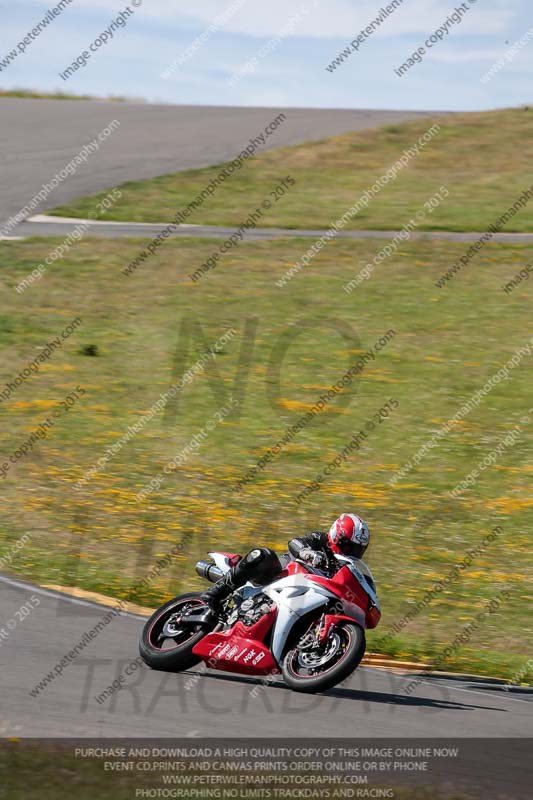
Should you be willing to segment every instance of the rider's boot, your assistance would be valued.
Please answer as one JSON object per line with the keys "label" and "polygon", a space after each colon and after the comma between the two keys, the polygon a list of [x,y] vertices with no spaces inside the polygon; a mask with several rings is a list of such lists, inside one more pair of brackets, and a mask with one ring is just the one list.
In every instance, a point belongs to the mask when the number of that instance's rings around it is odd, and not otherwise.
{"label": "rider's boot", "polygon": [[245,584],[248,580],[259,581],[265,581],[270,580],[280,571],[281,567],[279,560],[275,553],[268,548],[256,548],[250,552],[233,567],[218,581],[200,596],[214,613],[218,612],[223,602],[231,593]]}
{"label": "rider's boot", "polygon": [[200,596],[214,612],[218,612],[224,600],[234,591],[246,583],[250,578],[250,567],[245,563],[245,559],[241,559],[236,566],[231,568],[227,573]]}

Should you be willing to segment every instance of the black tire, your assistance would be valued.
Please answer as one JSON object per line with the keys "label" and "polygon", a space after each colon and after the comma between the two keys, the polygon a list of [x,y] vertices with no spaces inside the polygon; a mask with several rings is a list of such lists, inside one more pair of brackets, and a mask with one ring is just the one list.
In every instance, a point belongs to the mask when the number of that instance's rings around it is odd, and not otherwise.
{"label": "black tire", "polygon": [[362,628],[354,622],[342,621],[334,627],[334,632],[341,640],[342,649],[341,654],[329,667],[325,664],[316,674],[304,675],[298,671],[298,651],[296,646],[287,652],[282,663],[282,673],[284,681],[293,691],[312,693],[322,692],[333,687],[341,682],[354,672],[364,655],[366,646],[365,634]]}
{"label": "black tire", "polygon": [[191,592],[172,599],[160,607],[150,618],[144,626],[139,644],[139,652],[144,662],[153,669],[174,672],[189,669],[197,664],[202,660],[192,653],[193,648],[208,632],[205,627],[198,629],[191,629],[191,635],[181,642],[168,648],[158,647],[156,643],[158,631],[170,616],[173,610],[186,601],[200,601],[200,593]]}

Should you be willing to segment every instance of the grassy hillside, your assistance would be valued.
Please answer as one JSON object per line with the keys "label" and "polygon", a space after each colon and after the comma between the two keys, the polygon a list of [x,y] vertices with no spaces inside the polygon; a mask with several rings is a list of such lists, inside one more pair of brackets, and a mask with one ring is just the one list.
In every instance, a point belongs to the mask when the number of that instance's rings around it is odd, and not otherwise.
{"label": "grassy hillside", "polygon": [[[3,462],[55,411],[61,412],[52,429],[10,468],[2,483],[3,509],[0,531],[1,569],[43,582],[71,584],[152,605],[198,582],[192,564],[208,547],[242,551],[257,541],[283,550],[289,537],[328,525],[339,512],[353,509],[368,519],[374,538],[368,557],[379,583],[384,613],[381,629],[369,635],[369,647],[497,524],[504,533],[386,647],[388,652],[431,658],[505,586],[511,591],[508,599],[446,664],[512,675],[524,664],[529,620],[526,577],[531,566],[531,424],[522,421],[531,403],[531,357],[527,357],[400,482],[389,483],[395,472],[530,338],[531,280],[506,293],[500,288],[531,259],[532,248],[494,245],[487,249],[443,291],[434,282],[464,250],[464,245],[433,242],[408,243],[350,295],[342,287],[379,250],[379,241],[332,242],[283,290],[274,283],[304,252],[304,242],[290,239],[242,244],[195,284],[187,276],[215,250],[213,240],[169,240],[133,277],[120,272],[138,252],[142,242],[86,239],[20,295],[13,289],[55,245],[50,239],[3,243],[1,250],[0,392],[78,315],[83,320],[69,338],[1,404]],[[396,332],[365,366],[358,379],[307,424],[240,493],[234,485],[335,382],[390,329]],[[75,484],[158,399],[165,390],[233,325],[237,333],[165,410],[158,413],[76,492]],[[470,489],[455,500],[448,494],[517,424],[523,429],[514,446],[504,449]],[[160,487],[139,504],[134,498],[211,421],[212,430],[181,466],[169,471]],[[369,434],[317,491],[298,503],[297,496],[363,428]],[[176,541],[184,544],[172,567],[142,592],[131,588]],[[215,419],[232,391],[241,415]],[[391,400],[399,404],[381,424],[373,417]],[[85,391],[67,412],[60,403],[80,387]],[[13,554],[13,544],[27,531],[32,538]]]}
{"label": "grassy hillside", "polygon": [[[407,223],[443,185],[450,191],[449,197],[418,226],[422,230],[484,230],[504,213],[530,184],[530,166],[533,155],[533,109],[521,109],[452,115],[351,133],[330,139],[266,152],[247,162],[222,183],[215,192],[186,221],[198,224],[240,225],[253,210],[270,197],[269,192],[289,174],[296,182],[295,186],[261,218],[258,225],[300,228],[326,227],[345,213],[378,178],[436,122],[442,129],[401,172],[347,225],[347,229],[397,229]],[[123,196],[105,218],[125,221],[158,222],[170,220],[193,200],[220,171],[220,166],[179,173],[145,181],[125,183],[122,187]],[[56,208],[54,214],[84,217],[96,210],[96,202],[106,196],[107,192]],[[533,231],[532,212],[530,206],[517,214],[505,228],[509,231]]]}
{"label": "grassy hillside", "polygon": [[108,96],[107,98],[100,98],[90,95],[77,95],[61,91],[49,92],[43,92],[39,90],[17,88],[12,89],[0,89],[0,98],[5,97],[13,97],[27,99],[44,99],[67,100],[100,100],[105,99],[109,101],[125,101],[123,97]]}

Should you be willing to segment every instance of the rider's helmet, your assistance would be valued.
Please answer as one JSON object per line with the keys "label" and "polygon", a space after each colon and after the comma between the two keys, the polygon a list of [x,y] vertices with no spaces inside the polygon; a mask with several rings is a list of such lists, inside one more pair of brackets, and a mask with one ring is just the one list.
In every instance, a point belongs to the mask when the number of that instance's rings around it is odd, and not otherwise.
{"label": "rider's helmet", "polygon": [[332,525],[327,534],[329,546],[334,553],[362,558],[369,544],[370,534],[367,524],[358,516],[354,514],[344,513]]}

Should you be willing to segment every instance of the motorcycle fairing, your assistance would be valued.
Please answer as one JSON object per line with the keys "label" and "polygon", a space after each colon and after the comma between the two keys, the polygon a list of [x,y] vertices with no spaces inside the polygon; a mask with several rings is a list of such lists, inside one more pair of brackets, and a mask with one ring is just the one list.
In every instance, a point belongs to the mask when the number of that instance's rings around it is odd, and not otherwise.
{"label": "motorcycle fairing", "polygon": [[224,575],[228,572],[232,566],[235,566],[241,558],[238,554],[236,554],[221,552],[208,551],[208,555],[212,557],[215,564],[221,571]]}
{"label": "motorcycle fairing", "polygon": [[262,675],[280,672],[278,666],[273,658],[269,648],[264,645],[263,640],[271,628],[276,616],[276,610],[272,609],[269,613],[265,615],[253,625],[248,627],[239,620],[227,631],[209,633],[198,643],[193,647],[193,653],[202,659],[211,668],[226,671],[235,671],[237,666],[239,672],[252,675]]}
{"label": "motorcycle fairing", "polygon": [[[376,594],[367,577],[372,581],[371,573],[362,561],[341,556],[336,556],[343,565],[332,578],[328,578],[317,570],[312,570],[297,562],[290,562],[281,577],[265,587],[258,589],[248,582],[244,588],[248,586],[256,592],[261,591],[274,602],[275,607],[249,628],[238,620],[229,630],[207,634],[193,649],[194,653],[211,667],[223,670],[237,670],[250,674],[261,675],[279,671],[287,641],[296,623],[309,612],[328,604],[335,598],[342,599],[344,615],[332,617],[328,621],[343,618],[354,621],[363,628],[375,628],[381,616]],[[232,554],[210,552],[217,565],[225,574],[231,567]],[[273,625],[272,636],[269,649],[262,642]]]}
{"label": "motorcycle fairing", "polygon": [[[278,671],[287,639],[293,627],[303,615],[329,602],[334,595],[322,586],[312,586],[303,574],[295,574],[273,582],[262,590],[276,605],[272,610],[253,625],[248,627],[238,620],[229,630],[207,634],[193,649],[193,653],[198,656],[212,668],[223,670],[233,670],[237,667],[248,674],[260,675]],[[270,650],[261,643],[274,623]]]}
{"label": "motorcycle fairing", "polygon": [[361,559],[335,554],[335,558],[346,566],[354,576],[359,583],[370,598],[373,605],[380,611],[380,605],[374,588],[375,584],[372,574],[368,566]]}
{"label": "motorcycle fairing", "polygon": [[271,650],[276,661],[280,665],[287,640],[295,624],[306,614],[315,609],[328,604],[334,595],[326,588],[322,586],[313,586],[309,581],[310,576],[298,572],[273,582],[262,591],[277,605],[277,615],[272,635]]}

